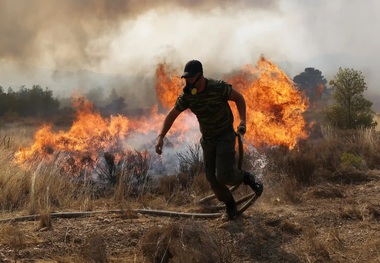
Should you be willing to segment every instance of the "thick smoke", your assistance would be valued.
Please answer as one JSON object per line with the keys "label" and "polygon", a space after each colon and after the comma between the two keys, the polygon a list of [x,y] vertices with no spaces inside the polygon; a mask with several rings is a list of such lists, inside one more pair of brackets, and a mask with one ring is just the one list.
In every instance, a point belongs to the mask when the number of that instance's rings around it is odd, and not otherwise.
{"label": "thick smoke", "polygon": [[120,33],[120,29],[124,22],[134,19],[142,13],[158,8],[165,8],[168,13],[174,8],[182,8],[194,12],[209,12],[216,8],[227,8],[231,7],[238,8],[270,8],[278,1],[268,1],[264,0],[256,1],[227,1],[181,0],[150,1],[132,0],[64,0],[35,0],[31,1],[25,0],[5,0],[0,2],[0,33],[2,37],[0,44],[0,58],[22,63],[34,63],[38,65],[38,61],[45,60],[58,69],[80,69],[84,67],[97,65],[108,53],[107,49],[114,38]]}
{"label": "thick smoke", "polygon": [[[115,89],[119,95],[125,97],[129,107],[149,107],[156,102],[153,86],[154,68],[161,58],[172,59],[180,68],[187,58],[179,57],[174,53],[186,51],[172,42],[175,37],[185,40],[186,31],[195,36],[194,30],[201,25],[204,17],[221,16],[224,11],[236,17],[240,10],[250,9],[254,11],[277,9],[278,0],[242,0],[238,1],[226,0],[122,0],[48,0],[5,0],[0,2],[0,33],[2,37],[0,44],[0,61],[4,62],[0,69],[0,86],[17,88],[25,84],[30,85],[36,84],[53,89],[56,96],[63,98],[79,91],[84,93],[96,89],[105,89],[104,93],[106,97],[110,91]],[[174,31],[160,39],[164,27],[171,27],[176,30],[174,23],[178,18],[178,13],[189,18],[183,26],[181,35]],[[139,21],[154,16],[147,27]],[[151,32],[141,40],[141,36],[148,27]],[[206,39],[203,49],[210,49]],[[170,21],[165,23],[169,15]],[[194,38],[189,35],[189,41]]]}

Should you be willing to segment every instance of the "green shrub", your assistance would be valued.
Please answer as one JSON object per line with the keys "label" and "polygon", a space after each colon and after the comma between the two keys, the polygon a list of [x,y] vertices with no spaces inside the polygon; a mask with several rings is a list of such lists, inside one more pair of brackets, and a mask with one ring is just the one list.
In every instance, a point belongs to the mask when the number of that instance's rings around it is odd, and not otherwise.
{"label": "green shrub", "polygon": [[357,155],[350,153],[344,152],[341,157],[341,167],[345,169],[355,168],[362,169],[365,165],[365,160],[361,157]]}

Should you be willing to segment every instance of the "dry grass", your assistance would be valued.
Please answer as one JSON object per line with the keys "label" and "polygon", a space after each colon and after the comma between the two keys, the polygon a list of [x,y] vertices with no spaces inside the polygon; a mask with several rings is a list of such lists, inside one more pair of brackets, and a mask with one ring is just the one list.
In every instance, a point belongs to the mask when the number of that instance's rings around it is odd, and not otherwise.
{"label": "dry grass", "polygon": [[369,204],[367,208],[369,213],[372,218],[378,221],[380,220],[380,204]]}
{"label": "dry grass", "polygon": [[163,176],[159,178],[158,194],[162,195],[165,199],[167,204],[176,205],[174,206],[179,206],[190,203],[192,199],[190,195],[191,191],[190,187],[192,180],[188,175],[180,174],[176,176]]}
{"label": "dry grass", "polygon": [[204,173],[203,174],[199,174],[199,175],[194,177],[192,185],[192,187],[191,187],[198,196],[204,196],[208,193],[210,192],[210,187],[208,182]]}
{"label": "dry grass", "polygon": [[165,226],[152,228],[144,234],[141,240],[141,248],[145,257],[151,262],[163,263],[172,262],[181,262],[185,263],[198,262],[212,263],[217,262],[233,262],[229,251],[224,249],[221,243],[211,235],[209,235],[207,229],[200,224],[191,220],[188,220],[180,224],[174,223]]}
{"label": "dry grass", "polygon": [[[134,155],[138,168],[123,167],[118,171],[116,184],[102,188],[82,181],[69,180],[71,176],[62,173],[57,163],[38,162],[24,167],[15,165],[12,161],[13,155],[19,146],[32,142],[33,127],[12,127],[0,129],[1,138],[0,153],[0,195],[1,219],[18,215],[39,214],[38,220],[34,222],[0,224],[0,261],[6,258],[15,261],[45,259],[60,262],[372,262],[380,261],[380,240],[376,235],[379,231],[380,210],[378,193],[380,177],[377,169],[380,165],[380,151],[379,134],[373,130],[337,131],[327,127],[321,127],[321,137],[299,143],[292,151],[281,147],[264,150],[269,163],[262,180],[265,186],[264,194],[255,205],[234,221],[223,224],[216,220],[175,219],[144,217],[134,212],[133,208],[149,207],[155,209],[184,211],[190,209],[197,211],[196,201],[211,193],[207,180],[199,167],[198,153],[196,148],[181,157],[187,160],[183,173],[151,179],[146,172],[148,157],[141,154]],[[125,209],[125,214],[73,220],[56,220],[51,218],[51,213],[58,211],[88,211],[102,209]],[[243,187],[239,191],[248,190]]]}
{"label": "dry grass", "polygon": [[83,262],[84,262],[108,263],[107,256],[107,247],[106,243],[104,239],[105,238],[100,235],[96,234],[92,234],[91,236],[87,237],[83,245],[82,244],[81,253],[83,258]]}
{"label": "dry grass", "polygon": [[24,232],[20,229],[11,225],[7,225],[1,229],[1,234],[2,238],[1,243],[6,244],[13,250],[13,259],[16,263],[20,257],[19,253],[26,245],[26,237]]}
{"label": "dry grass", "polygon": [[336,185],[326,184],[328,185],[323,185],[318,187],[317,189],[313,189],[312,191],[308,192],[309,198],[327,199],[334,198],[343,198],[347,195],[345,195],[343,187],[335,186]]}

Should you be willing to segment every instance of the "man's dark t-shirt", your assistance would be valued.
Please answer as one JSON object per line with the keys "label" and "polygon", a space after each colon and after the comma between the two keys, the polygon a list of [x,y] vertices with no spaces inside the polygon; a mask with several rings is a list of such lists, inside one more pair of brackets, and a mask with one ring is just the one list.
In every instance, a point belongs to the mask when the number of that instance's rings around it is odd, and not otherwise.
{"label": "man's dark t-shirt", "polygon": [[232,129],[233,123],[233,115],[228,102],[228,98],[230,97],[232,90],[232,86],[224,81],[211,79],[206,79],[206,86],[204,91],[194,95],[184,90],[177,99],[174,108],[181,112],[189,108],[197,117],[203,137],[208,139],[219,135],[228,128]]}

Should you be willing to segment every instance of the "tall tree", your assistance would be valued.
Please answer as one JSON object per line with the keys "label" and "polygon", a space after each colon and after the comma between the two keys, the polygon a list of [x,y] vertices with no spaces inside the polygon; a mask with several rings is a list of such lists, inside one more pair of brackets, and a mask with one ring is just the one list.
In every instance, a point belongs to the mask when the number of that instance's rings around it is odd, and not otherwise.
{"label": "tall tree", "polygon": [[309,99],[311,107],[315,107],[315,103],[321,99],[323,93],[325,92],[326,88],[327,81],[320,70],[311,67],[305,68],[304,72],[301,73],[293,78],[294,83],[298,86],[299,91],[304,91],[306,95]]}
{"label": "tall tree", "polygon": [[354,129],[363,127],[366,128],[373,127],[377,124],[374,120],[374,113],[371,109],[373,103],[370,101],[364,98],[364,92],[367,88],[364,77],[361,71],[347,68],[339,68],[339,71],[329,83],[332,87],[333,91],[332,95],[333,103],[325,112],[325,116],[328,123],[336,127],[344,129]]}

